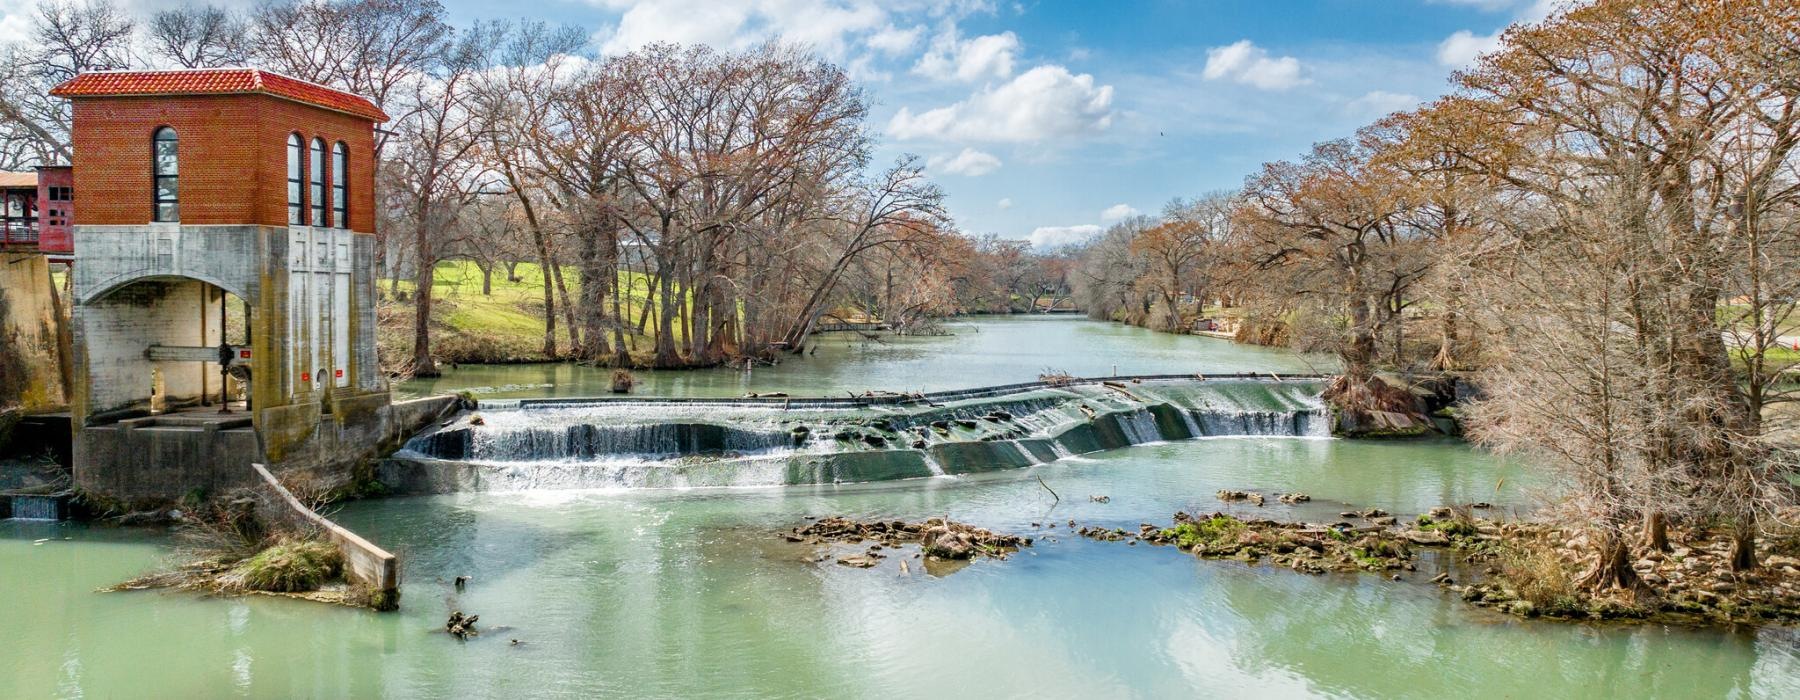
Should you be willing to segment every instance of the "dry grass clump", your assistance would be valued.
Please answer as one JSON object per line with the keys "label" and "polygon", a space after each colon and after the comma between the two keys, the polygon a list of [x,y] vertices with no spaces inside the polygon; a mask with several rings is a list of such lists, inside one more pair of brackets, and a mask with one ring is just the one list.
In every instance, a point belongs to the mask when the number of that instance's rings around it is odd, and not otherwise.
{"label": "dry grass clump", "polygon": [[1501,546],[1497,556],[1498,578],[1522,600],[1532,605],[1534,612],[1544,614],[1579,614],[1583,610],[1582,598],[1577,581],[1578,575],[1554,548],[1541,543],[1514,541]]}
{"label": "dry grass clump", "polygon": [[337,579],[342,575],[343,559],[338,548],[327,541],[283,539],[240,562],[221,581],[228,585],[235,584],[245,590],[276,592],[302,592],[318,590],[323,584]]}

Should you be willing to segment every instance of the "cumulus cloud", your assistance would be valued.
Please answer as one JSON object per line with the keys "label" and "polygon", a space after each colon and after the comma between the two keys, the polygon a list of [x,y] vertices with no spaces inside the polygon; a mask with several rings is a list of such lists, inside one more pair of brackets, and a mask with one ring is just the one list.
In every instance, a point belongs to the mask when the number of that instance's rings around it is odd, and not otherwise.
{"label": "cumulus cloud", "polygon": [[1362,115],[1385,115],[1414,107],[1421,103],[1423,99],[1413,94],[1374,90],[1348,102],[1346,108],[1350,113]]}
{"label": "cumulus cloud", "polygon": [[924,31],[924,26],[917,25],[909,28],[903,29],[892,26],[888,26],[871,34],[864,42],[872,49],[891,56],[904,54],[912,49],[918,42]]}
{"label": "cumulus cloud", "polygon": [[1289,56],[1272,58],[1266,50],[1245,39],[1227,46],[1215,47],[1208,50],[1203,76],[1207,80],[1227,80],[1256,87],[1263,90],[1284,90],[1308,83],[1301,75],[1301,65],[1297,58]]}
{"label": "cumulus cloud", "polygon": [[1099,214],[1102,221],[1110,222],[1125,219],[1139,214],[1140,212],[1136,208],[1124,203],[1120,203],[1106,208]]}
{"label": "cumulus cloud", "polygon": [[1465,68],[1473,65],[1480,55],[1498,48],[1500,44],[1500,31],[1487,35],[1477,35],[1467,30],[1459,30],[1441,42],[1437,50],[1437,59],[1440,64],[1456,68]]}
{"label": "cumulus cloud", "polygon": [[995,78],[1006,78],[1012,76],[1014,60],[1021,45],[1017,35],[1010,31],[999,34],[980,36],[965,40],[960,38],[954,24],[949,24],[933,40],[930,48],[912,69],[914,73],[935,79],[974,82]]}
{"label": "cumulus cloud", "polygon": [[939,156],[931,158],[927,161],[928,168],[946,173],[975,177],[984,175],[997,169],[1002,165],[1002,161],[995,156],[972,148],[965,148],[955,156]]}
{"label": "cumulus cloud", "polygon": [[[1440,42],[1437,52],[1437,59],[1440,64],[1454,68],[1466,68],[1474,65],[1480,55],[1499,48],[1504,27],[1489,34],[1477,34],[1469,30],[1459,30]],[[1586,0],[1532,0],[1515,14],[1515,23],[1536,23],[1548,18],[1560,6],[1567,4],[1581,4]],[[1481,4],[1489,9],[1496,9],[1520,4],[1516,2],[1479,3],[1470,0],[1465,4]]]}
{"label": "cumulus cloud", "polygon": [[1007,210],[1013,207],[1014,201],[1010,198],[1001,198],[996,204],[997,208],[1001,210]]}
{"label": "cumulus cloud", "polygon": [[889,134],[900,139],[934,138],[948,140],[1027,143],[1081,136],[1106,129],[1112,121],[1112,86],[1098,85],[1089,74],[1073,75],[1063,66],[1049,65],[1034,68],[1001,85],[984,87],[962,102],[918,113],[904,107],[895,114],[887,128]]}
{"label": "cumulus cloud", "polygon": [[1037,227],[1030,233],[1029,239],[1035,249],[1050,250],[1084,242],[1099,234],[1103,230],[1097,225],[1087,224],[1085,225]]}
{"label": "cumulus cloud", "polygon": [[657,41],[706,45],[722,48],[741,48],[771,38],[811,46],[827,56],[842,58],[847,52],[847,40],[855,36],[879,49],[896,45],[904,39],[905,30],[894,30],[882,5],[874,0],[588,0],[592,4],[622,13],[617,23],[602,29],[596,36],[604,53],[615,54],[627,52]]}

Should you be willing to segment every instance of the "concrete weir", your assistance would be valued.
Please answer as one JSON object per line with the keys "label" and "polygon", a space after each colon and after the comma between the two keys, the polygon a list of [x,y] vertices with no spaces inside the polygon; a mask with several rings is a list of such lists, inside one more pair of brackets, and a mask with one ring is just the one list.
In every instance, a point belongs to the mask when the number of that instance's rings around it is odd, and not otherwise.
{"label": "concrete weir", "polygon": [[952,475],[1031,466],[1078,454],[1167,440],[1235,436],[1327,437],[1330,413],[1319,396],[1325,381],[1321,376],[1232,375],[1228,376],[1157,375],[1019,384],[931,394],[865,396],[857,398],[636,399],[616,398],[489,401],[415,437],[378,468],[377,478],[392,490],[406,493],[559,488],[676,488],[860,482]]}

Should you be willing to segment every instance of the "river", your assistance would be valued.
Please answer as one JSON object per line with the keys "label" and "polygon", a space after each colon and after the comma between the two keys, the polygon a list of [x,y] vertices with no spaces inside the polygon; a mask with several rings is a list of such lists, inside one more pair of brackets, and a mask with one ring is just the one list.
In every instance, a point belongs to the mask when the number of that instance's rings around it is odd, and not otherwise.
{"label": "river", "polygon": [[[1015,470],[880,483],[746,488],[537,490],[386,499],[346,504],[334,517],[402,555],[405,581],[400,613],[376,614],[272,598],[207,599],[181,593],[102,594],[93,590],[145,571],[167,554],[167,538],[154,533],[78,524],[0,522],[0,594],[8,633],[0,649],[0,697],[240,696],[1032,697],[1794,697],[1800,694],[1800,637],[1792,628],[1701,629],[1524,621],[1469,607],[1422,581],[1437,570],[1432,560],[1402,583],[1371,575],[1312,576],[1235,562],[1198,560],[1174,549],[1087,541],[1067,533],[1066,521],[1133,528],[1180,510],[1212,511],[1220,487],[1309,492],[1317,501],[1303,506],[1236,507],[1245,514],[1318,519],[1354,505],[1411,514],[1445,502],[1486,500],[1502,511],[1530,508],[1548,487],[1525,466],[1442,440],[1393,443],[1258,437],[1151,443]],[[992,319],[968,324],[956,338],[908,338],[877,344],[832,338],[815,357],[755,371],[658,375],[646,385],[668,394],[729,395],[747,390],[824,393],[867,388],[929,389],[1027,380],[1047,366],[1086,374],[1197,371],[1302,370],[1317,361],[1208,339],[1165,336],[1075,319]],[[852,568],[809,561],[810,550],[774,536],[814,515],[907,518],[941,516],[1041,538],[1007,560],[982,560],[953,573]],[[441,381],[493,395],[580,394],[567,386],[528,388],[544,381],[598,382],[569,367],[462,368]],[[450,609],[481,614],[485,635],[461,643],[440,631]],[[449,582],[458,574],[473,577],[461,594]]]}

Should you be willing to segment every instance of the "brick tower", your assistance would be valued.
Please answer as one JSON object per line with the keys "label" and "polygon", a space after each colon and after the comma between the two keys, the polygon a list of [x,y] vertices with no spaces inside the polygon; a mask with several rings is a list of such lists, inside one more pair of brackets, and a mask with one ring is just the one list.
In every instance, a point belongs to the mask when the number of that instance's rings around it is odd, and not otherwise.
{"label": "brick tower", "polygon": [[374,129],[387,115],[363,97],[261,70],[232,69],[84,73],[51,91],[73,103],[74,247],[74,385],[71,400],[76,481],[88,490],[134,497],[168,497],[242,483],[250,461],[329,471],[349,454],[390,399],[375,353],[374,262]]}

